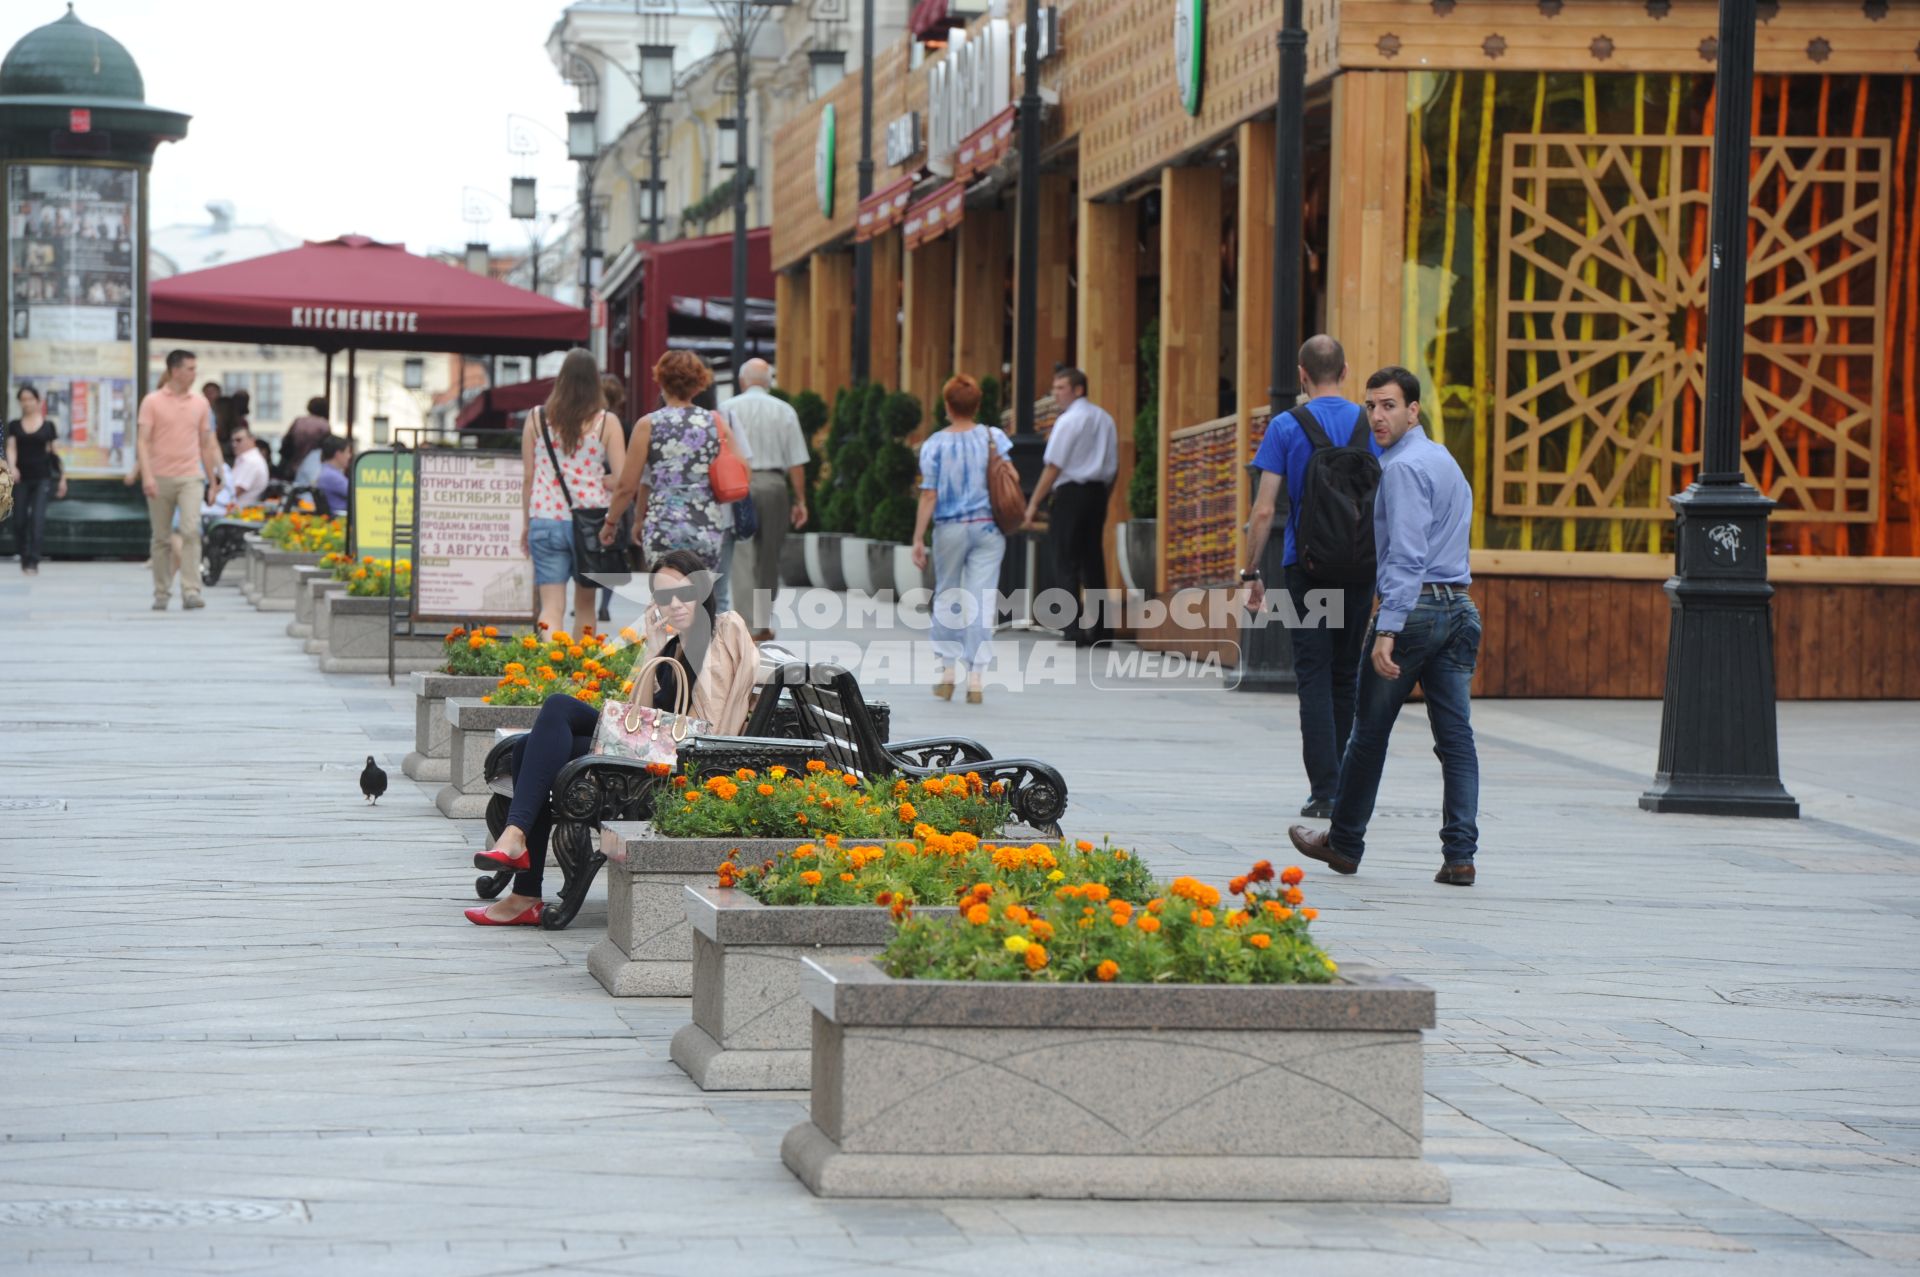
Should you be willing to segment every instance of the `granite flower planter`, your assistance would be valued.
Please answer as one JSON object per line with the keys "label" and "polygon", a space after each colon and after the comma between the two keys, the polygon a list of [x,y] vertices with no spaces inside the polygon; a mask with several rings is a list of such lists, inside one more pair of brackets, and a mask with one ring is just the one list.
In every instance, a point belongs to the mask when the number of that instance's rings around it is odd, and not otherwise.
{"label": "granite flower planter", "polygon": [[780,570],[780,584],[790,588],[803,588],[809,585],[806,566],[806,545],[804,534],[792,533],[783,542]]}
{"label": "granite flower planter", "polygon": [[[460,676],[417,670],[410,677],[415,699],[416,737],[414,749],[403,762],[403,773],[418,782],[448,781],[450,776],[451,728],[444,709],[449,698],[481,698],[493,691],[499,680],[488,676]],[[484,747],[479,756],[484,760]]]}
{"label": "granite flower planter", "polygon": [[[320,656],[320,669],[327,673],[385,673],[388,667],[389,600],[384,597],[361,597],[343,593],[324,596],[316,605],[316,637],[319,632],[318,609],[325,608],[328,613],[325,647]],[[434,669],[445,660],[443,633],[399,635],[394,638],[394,667],[399,674]],[[396,603],[395,619],[405,619],[409,606],[404,598]]]}
{"label": "granite flower planter", "polygon": [[520,732],[531,729],[539,713],[540,706],[492,706],[477,697],[454,697],[441,701],[448,732],[447,783],[436,793],[436,806],[443,815],[456,819],[483,818],[492,795],[484,773],[485,760],[501,731]]}
{"label": "granite flower planter", "polygon": [[287,625],[287,635],[303,641],[312,637],[313,621],[313,600],[312,585],[316,580],[327,581],[332,580],[330,570],[316,565],[303,565],[293,568],[294,583],[293,590],[294,605],[293,618]]}
{"label": "granite flower planter", "polygon": [[616,822],[609,826],[625,849],[625,859],[610,859],[606,866],[609,907],[607,936],[595,944],[588,956],[588,969],[608,992],[617,997],[690,995],[693,990],[693,931],[689,922],[686,887],[711,887],[719,864],[731,856],[757,862],[800,847],[811,839],[669,838],[655,835],[649,822]]}
{"label": "granite flower planter", "polygon": [[809,583],[813,587],[839,591],[847,588],[847,582],[842,568],[841,551],[841,533],[803,533],[804,557]]}
{"label": "granite flower planter", "polygon": [[[318,553],[281,550],[270,546],[261,546],[258,551],[258,585],[250,600],[257,610],[271,612],[291,612],[295,610],[294,568],[304,566],[317,566],[322,556]],[[254,560],[250,550],[249,557],[250,566]]]}
{"label": "granite flower planter", "polygon": [[[869,957],[877,954],[892,940],[894,923],[888,908],[847,906],[769,906],[736,889],[693,884],[684,888],[685,909],[692,933],[692,1021],[672,1038],[671,1057],[704,1091],[807,1089],[811,1075],[811,1007],[801,993],[802,957]],[[955,909],[921,907],[915,913],[927,917],[952,915]]]}
{"label": "granite flower planter", "polygon": [[241,580],[241,591],[244,599],[251,604],[256,603],[260,596],[264,577],[264,552],[268,547],[256,536],[248,539],[245,545],[243,564],[244,570]]}
{"label": "granite flower planter", "polygon": [[839,541],[841,566],[841,574],[847,591],[868,594],[874,593],[876,587],[872,578],[869,549],[873,542],[868,538],[843,533]]}
{"label": "granite flower planter", "polygon": [[804,958],[802,989],[813,1010],[811,1120],[793,1128],[782,1143],[783,1162],[817,1195],[835,1197],[1446,1202],[1448,1181],[1422,1159],[1422,1030],[1434,1024],[1433,991],[1399,977],[1353,971],[1330,985],[1197,986],[895,981],[868,959]]}
{"label": "granite flower planter", "polygon": [[331,611],[323,602],[330,597],[346,597],[346,583],[327,577],[309,577],[302,588],[307,592],[311,619],[311,631],[304,641],[303,650],[309,655],[320,656],[325,654],[330,631]]}

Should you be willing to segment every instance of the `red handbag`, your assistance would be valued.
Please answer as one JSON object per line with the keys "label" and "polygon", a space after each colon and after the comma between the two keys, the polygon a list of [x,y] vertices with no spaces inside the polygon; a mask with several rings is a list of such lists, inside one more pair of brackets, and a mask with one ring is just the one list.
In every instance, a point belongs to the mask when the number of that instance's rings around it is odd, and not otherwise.
{"label": "red handbag", "polygon": [[714,423],[719,440],[719,451],[709,470],[710,487],[715,500],[722,504],[731,504],[747,498],[750,493],[751,479],[748,467],[730,447],[727,434],[716,417]]}

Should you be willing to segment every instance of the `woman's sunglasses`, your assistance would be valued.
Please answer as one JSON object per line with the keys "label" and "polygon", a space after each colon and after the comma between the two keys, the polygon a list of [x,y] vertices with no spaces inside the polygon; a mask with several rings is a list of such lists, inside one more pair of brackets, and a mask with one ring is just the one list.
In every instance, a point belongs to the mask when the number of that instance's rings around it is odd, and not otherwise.
{"label": "woman's sunglasses", "polygon": [[697,604],[702,601],[703,593],[698,587],[691,585],[674,587],[662,587],[653,589],[652,596],[655,603],[664,606],[678,603]]}

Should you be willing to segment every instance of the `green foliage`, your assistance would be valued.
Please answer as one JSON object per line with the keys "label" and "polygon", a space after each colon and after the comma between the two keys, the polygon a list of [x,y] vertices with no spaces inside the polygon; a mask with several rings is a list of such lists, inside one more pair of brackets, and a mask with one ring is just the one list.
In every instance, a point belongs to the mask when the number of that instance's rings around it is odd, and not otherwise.
{"label": "green foliage", "polygon": [[[805,470],[806,498],[817,514],[819,496],[820,474],[826,455],[822,448],[821,432],[828,422],[829,410],[827,403],[819,394],[809,389],[803,389],[791,399],[803,436],[807,442],[809,457]],[[813,530],[819,530],[819,523],[810,525]]]}
{"label": "green foliage", "polygon": [[770,387],[767,394],[783,403],[792,406],[794,402],[794,396],[783,389],[778,387]]}
{"label": "green foliage", "polygon": [[917,515],[918,502],[913,497],[896,492],[887,496],[867,516],[863,529],[863,535],[904,545],[910,544]]}
{"label": "green foliage", "polygon": [[981,423],[988,425],[1001,425],[1002,401],[1002,388],[1000,380],[996,377],[990,375],[980,379],[981,403],[976,419]]}
{"label": "green foliage", "polygon": [[1135,417],[1133,432],[1136,459],[1128,487],[1128,502],[1131,515],[1137,519],[1157,518],[1158,476],[1158,431],[1159,324],[1157,318],[1149,323],[1139,342],[1139,380],[1145,391],[1144,400]]}
{"label": "green foliage", "polygon": [[924,417],[924,412],[918,398],[907,391],[896,391],[886,396],[883,411],[886,437],[896,442],[903,442],[917,429]]}

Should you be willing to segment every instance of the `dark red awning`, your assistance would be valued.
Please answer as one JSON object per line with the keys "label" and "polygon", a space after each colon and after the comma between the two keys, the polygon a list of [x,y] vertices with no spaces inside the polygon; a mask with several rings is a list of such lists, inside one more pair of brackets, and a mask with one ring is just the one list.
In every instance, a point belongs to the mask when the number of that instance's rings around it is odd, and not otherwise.
{"label": "dark red awning", "polygon": [[585,344],[589,334],[586,310],[361,236],[347,237],[172,277],[151,285],[152,332],[161,337],[260,344],[484,354],[536,354]]}
{"label": "dark red awning", "polygon": [[546,402],[552,392],[554,378],[548,377],[487,389],[465,403],[456,420],[456,429],[466,429],[485,418],[500,418],[499,424],[504,426],[506,417],[512,414],[525,412]]}
{"label": "dark red awning", "polygon": [[948,0],[919,0],[912,10],[908,20],[908,30],[918,40],[943,38],[945,32],[956,26],[964,26],[965,18],[948,16]]}

